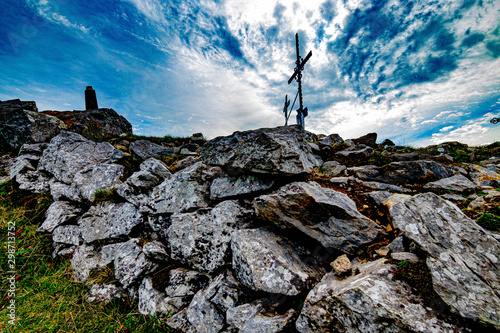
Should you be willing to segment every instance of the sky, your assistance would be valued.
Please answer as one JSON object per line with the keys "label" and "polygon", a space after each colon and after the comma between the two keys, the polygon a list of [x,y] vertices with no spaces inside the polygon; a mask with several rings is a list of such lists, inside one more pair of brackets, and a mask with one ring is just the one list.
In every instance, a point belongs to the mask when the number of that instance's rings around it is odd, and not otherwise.
{"label": "sky", "polygon": [[[423,146],[449,141],[457,141],[471,145],[480,145],[500,140],[500,123],[492,124],[489,120],[500,115],[500,0],[318,0],[299,1],[269,0],[85,0],[1,0],[0,41],[0,101],[17,98],[36,101],[39,110],[81,110],[85,108],[84,91],[88,84],[94,87],[100,107],[112,108],[132,122],[134,134],[160,136],[168,135],[187,136],[201,131],[208,139],[244,130],[284,125],[283,106],[286,94],[293,101],[297,92],[297,82],[287,83],[296,66],[295,33],[299,34],[301,57],[312,51],[313,55],[304,67],[302,80],[304,105],[310,111],[305,123],[306,129],[317,134],[338,134],[345,139],[358,137],[373,132],[378,133],[378,141],[388,138],[400,145]],[[288,123],[295,123],[295,110]]]}

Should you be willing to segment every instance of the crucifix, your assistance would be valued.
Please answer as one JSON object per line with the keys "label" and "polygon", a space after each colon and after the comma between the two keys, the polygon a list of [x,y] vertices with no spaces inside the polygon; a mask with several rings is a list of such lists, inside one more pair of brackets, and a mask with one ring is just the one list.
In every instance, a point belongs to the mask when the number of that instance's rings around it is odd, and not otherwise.
{"label": "crucifix", "polygon": [[[301,79],[302,77],[302,71],[306,63],[312,55],[312,51],[310,51],[304,59],[301,58],[299,52],[299,38],[297,32],[295,36],[296,42],[296,53],[297,55],[296,66],[293,74],[288,81],[289,85],[295,78],[298,83],[298,92],[292,105],[290,112],[290,114],[292,110],[298,95],[299,99],[299,109],[297,109],[297,114],[296,118],[297,120],[297,124],[301,125],[304,130],[305,128],[305,124],[304,119],[308,114],[308,108],[303,108],[302,89]],[[291,101],[287,101],[287,97],[286,96],[284,110],[286,123],[284,124],[287,125],[288,119],[290,115],[288,112],[288,106]]]}

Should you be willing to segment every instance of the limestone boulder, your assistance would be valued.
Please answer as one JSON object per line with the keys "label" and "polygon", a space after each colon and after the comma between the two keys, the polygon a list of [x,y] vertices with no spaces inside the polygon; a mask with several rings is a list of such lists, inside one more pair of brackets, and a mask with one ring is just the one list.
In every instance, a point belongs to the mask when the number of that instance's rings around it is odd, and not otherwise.
{"label": "limestone boulder", "polygon": [[77,247],[74,251],[71,260],[71,264],[74,276],[77,281],[82,282],[86,281],[89,277],[91,271],[95,270],[104,269],[114,261],[116,250],[121,244],[112,244],[104,246],[100,249],[94,245],[83,244]]}
{"label": "limestone boulder", "polygon": [[153,282],[151,277],[145,277],[142,282],[139,288],[138,295],[139,300],[138,303],[138,310],[140,314],[147,315],[151,315],[156,317],[161,316],[166,316],[175,312],[179,309],[170,305],[168,301],[167,297],[164,292],[158,290],[153,287]]}
{"label": "limestone boulder", "polygon": [[94,284],[91,288],[87,296],[86,295],[86,300],[91,303],[108,303],[115,299],[126,299],[127,295],[123,288],[114,284]]}
{"label": "limestone boulder", "polygon": [[500,252],[500,243],[487,231],[482,228],[469,218],[455,205],[432,193],[424,193],[398,203],[390,209],[390,214],[396,228],[400,229],[405,236],[417,244],[427,255],[427,264],[432,274],[434,289],[451,309],[463,317],[480,321],[482,323],[500,329],[500,276],[499,272]]}
{"label": "limestone boulder", "polygon": [[232,236],[231,246],[232,254],[232,266],[237,278],[242,284],[255,291],[264,291],[270,293],[276,293],[291,296],[297,295],[309,288],[317,282],[325,272],[320,263],[310,251],[296,243],[295,243],[265,229],[250,229],[235,231]]}
{"label": "limestone boulder", "polygon": [[274,185],[274,181],[271,179],[265,179],[252,175],[241,175],[237,177],[232,177],[227,174],[217,178],[212,182],[210,189],[210,200],[219,200],[233,197],[249,195],[264,191],[269,189]]}
{"label": "limestone boulder", "polygon": [[424,188],[435,189],[448,190],[456,192],[461,192],[468,193],[473,192],[479,187],[463,175],[459,174],[451,177],[438,180],[438,181],[427,183]]}
{"label": "limestone boulder", "polygon": [[56,201],[50,205],[46,213],[46,218],[42,225],[36,230],[39,232],[51,232],[57,227],[77,218],[82,211],[81,208],[69,202],[63,201]]}
{"label": "limestone boulder", "polygon": [[191,213],[181,213],[173,214],[171,218],[171,224],[167,231],[167,236],[170,249],[170,254],[173,259],[178,260],[183,263],[194,269],[209,272],[213,272],[226,264],[230,263],[230,245],[232,233],[236,230],[246,227],[253,212],[241,206],[237,201],[229,200],[219,204],[211,210],[201,210]]}
{"label": "limestone boulder", "polygon": [[334,159],[340,163],[344,165],[349,166],[358,165],[366,163],[372,154],[374,149],[366,146],[362,148],[355,147],[344,150],[339,151],[334,154]]}
{"label": "limestone boulder", "polygon": [[123,157],[122,153],[107,142],[97,143],[91,141],[78,134],[66,131],[60,131],[62,132],[51,140],[48,147],[44,151],[38,166],[38,170],[45,171],[53,175],[59,181],[70,185],[76,173],[98,164],[104,164],[113,163]]}
{"label": "limestone boulder", "polygon": [[329,188],[324,188],[313,182],[296,182],[284,186],[272,194],[260,196],[254,200],[254,206],[257,216],[283,228],[295,228],[320,242],[324,247],[331,248],[347,253],[353,254],[361,247],[374,241],[383,234],[383,230],[374,222],[358,212],[356,205],[347,195]]}
{"label": "limestone boulder", "polygon": [[98,164],[89,167],[76,173],[73,179],[73,183],[72,185],[76,187],[81,197],[90,202],[95,201],[95,193],[98,191],[103,191],[110,190],[117,187],[122,183],[120,179],[123,175],[124,171],[124,167],[117,164]]}
{"label": "limestone boulder", "polygon": [[470,164],[468,167],[469,173],[472,180],[476,185],[481,186],[489,185],[489,183],[494,181],[499,182],[500,182],[500,174],[496,172],[485,167],[480,166],[478,165]]}
{"label": "limestone boulder", "polygon": [[424,306],[420,298],[412,294],[411,288],[403,282],[392,279],[392,273],[396,269],[395,265],[384,264],[384,258],[378,261],[356,266],[358,274],[345,278],[340,278],[331,273],[326,274],[320,282],[308,293],[299,317],[296,322],[296,328],[300,333],[311,332],[449,332],[462,332],[461,328],[449,323],[443,322]]}
{"label": "limestone boulder", "polygon": [[206,143],[201,150],[201,159],[208,164],[222,167],[227,170],[239,170],[256,173],[293,175],[311,172],[314,167],[321,165],[321,161],[313,154],[311,148],[308,144],[303,130],[299,125],[293,126],[260,129],[242,132],[236,132],[229,136],[216,138]]}
{"label": "limestone boulder", "polygon": [[158,265],[149,260],[143,252],[139,240],[134,238],[122,244],[116,249],[114,261],[115,276],[125,288],[137,282],[145,275],[152,272],[157,269]]}
{"label": "limestone boulder", "polygon": [[151,158],[155,158],[157,157],[170,155],[174,153],[172,148],[168,148],[151,142],[146,140],[138,140],[130,143],[130,151],[140,158],[140,159],[145,160]]}
{"label": "limestone boulder", "polygon": [[59,226],[54,229],[52,235],[52,240],[57,243],[67,244],[74,245],[79,245],[83,243],[83,240],[81,236],[81,230],[79,226],[75,225],[65,225],[63,226]]}

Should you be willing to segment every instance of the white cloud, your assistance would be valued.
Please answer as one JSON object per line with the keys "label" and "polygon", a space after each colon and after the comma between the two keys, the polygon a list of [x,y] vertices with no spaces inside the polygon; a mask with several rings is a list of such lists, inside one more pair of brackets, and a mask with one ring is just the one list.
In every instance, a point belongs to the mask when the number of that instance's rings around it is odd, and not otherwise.
{"label": "white cloud", "polygon": [[148,18],[155,22],[161,23],[165,23],[166,21],[163,11],[164,8],[161,2],[156,0],[125,0],[131,3],[144,15]]}
{"label": "white cloud", "polygon": [[65,16],[57,12],[60,10],[60,4],[56,1],[50,2],[47,0],[41,0],[35,3],[34,0],[26,0],[28,5],[37,10],[38,14],[47,20],[53,23],[62,25],[68,28],[76,30],[88,34],[90,29],[81,24],[72,22]]}
{"label": "white cloud", "polygon": [[447,126],[442,128],[438,131],[443,132],[447,132],[454,128],[454,126]]}

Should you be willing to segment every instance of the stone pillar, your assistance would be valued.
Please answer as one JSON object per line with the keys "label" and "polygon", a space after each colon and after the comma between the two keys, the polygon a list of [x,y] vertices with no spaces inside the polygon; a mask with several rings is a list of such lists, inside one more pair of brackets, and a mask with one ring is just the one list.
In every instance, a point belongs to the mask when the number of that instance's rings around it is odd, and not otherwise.
{"label": "stone pillar", "polygon": [[85,98],[86,110],[94,110],[98,109],[97,99],[96,97],[96,93],[92,86],[87,86],[85,92]]}

